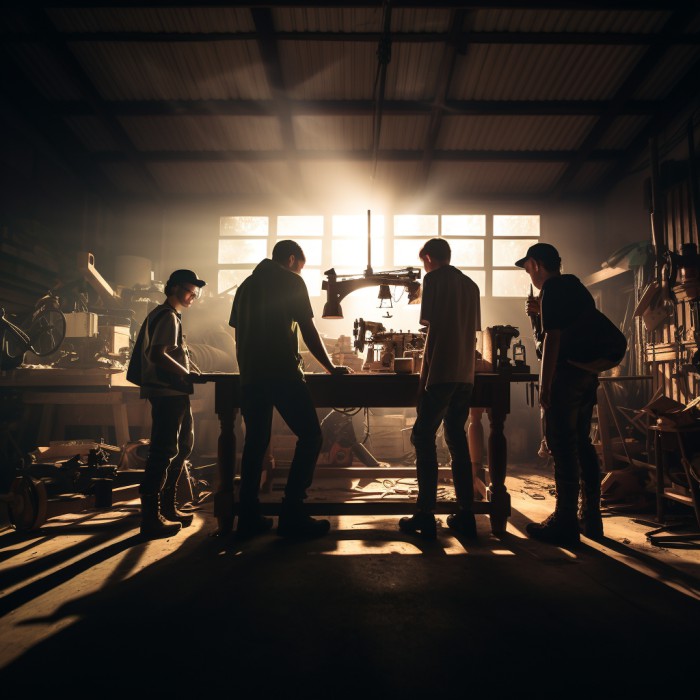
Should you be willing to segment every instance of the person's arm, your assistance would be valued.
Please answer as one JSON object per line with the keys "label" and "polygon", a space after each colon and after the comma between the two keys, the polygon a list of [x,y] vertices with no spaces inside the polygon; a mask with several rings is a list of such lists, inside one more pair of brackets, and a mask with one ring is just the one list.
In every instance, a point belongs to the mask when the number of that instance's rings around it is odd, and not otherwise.
{"label": "person's arm", "polygon": [[540,405],[545,409],[549,408],[551,401],[551,390],[552,384],[556,370],[556,366],[559,352],[561,337],[561,331],[557,329],[545,332],[542,349],[542,354],[540,378]]}
{"label": "person's arm", "polygon": [[150,348],[149,358],[152,362],[168,372],[185,377],[189,376],[187,369],[168,354],[169,347],[165,345],[155,345]]}
{"label": "person's arm", "polygon": [[309,318],[298,322],[302,337],[307,347],[315,359],[330,373],[347,373],[349,368],[341,366],[335,366],[332,362],[329,356],[312,318]]}

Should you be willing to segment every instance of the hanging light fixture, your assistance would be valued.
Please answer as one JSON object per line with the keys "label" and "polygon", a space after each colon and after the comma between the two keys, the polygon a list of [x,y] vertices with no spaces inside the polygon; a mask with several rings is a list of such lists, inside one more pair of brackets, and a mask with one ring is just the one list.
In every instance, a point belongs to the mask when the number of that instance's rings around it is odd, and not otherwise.
{"label": "hanging light fixture", "polygon": [[379,304],[378,308],[392,308],[392,296],[390,288],[388,284],[381,284],[379,287],[378,300],[379,298]]}

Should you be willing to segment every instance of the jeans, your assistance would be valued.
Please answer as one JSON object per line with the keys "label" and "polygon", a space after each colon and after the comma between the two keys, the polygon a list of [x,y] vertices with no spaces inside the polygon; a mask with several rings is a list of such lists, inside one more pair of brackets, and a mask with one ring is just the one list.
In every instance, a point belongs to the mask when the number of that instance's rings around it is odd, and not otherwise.
{"label": "jeans", "polygon": [[194,444],[193,420],[189,395],[178,396],[150,397],[152,422],[151,437],[148,456],[143,478],[139,491],[141,495],[157,495],[164,487],[175,488],[183,467],[184,462],[191,454]]}
{"label": "jeans", "polygon": [[311,485],[317,460],[322,446],[322,434],[317,414],[307,385],[303,380],[294,381],[260,382],[241,386],[241,403],[246,432],[242,458],[240,499],[242,507],[253,507],[257,504],[264,456],[270,442],[273,408],[277,409],[282,418],[298,438],[285,489],[285,500],[300,502],[306,498],[306,491]]}
{"label": "jeans", "polygon": [[597,397],[598,379],[596,375],[574,367],[556,369],[551,392],[551,405],[545,412],[545,434],[548,447],[553,457],[558,509],[575,510],[578,504],[579,480],[586,492],[599,495],[601,479],[598,457],[590,437],[592,414]]}
{"label": "jeans", "polygon": [[420,393],[417,408],[417,417],[412,430],[411,441],[415,448],[419,492],[417,502],[418,509],[424,511],[434,511],[437,500],[438,466],[436,443],[436,436],[440,423],[444,424],[445,439],[451,458],[451,464],[458,507],[471,511],[474,498],[474,492],[470,457],[465,428],[470,406],[473,384],[465,383],[432,384]]}

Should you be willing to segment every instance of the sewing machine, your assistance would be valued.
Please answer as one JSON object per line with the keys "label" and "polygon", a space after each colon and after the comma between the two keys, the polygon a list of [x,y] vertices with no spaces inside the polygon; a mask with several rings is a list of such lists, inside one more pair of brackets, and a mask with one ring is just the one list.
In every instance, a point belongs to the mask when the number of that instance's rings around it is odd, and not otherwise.
{"label": "sewing machine", "polygon": [[415,360],[422,358],[422,354],[425,343],[425,332],[415,333],[389,330],[388,333],[382,323],[367,321],[361,318],[355,320],[353,326],[354,348],[362,353],[367,345],[367,356],[362,371],[382,372],[394,372],[394,358],[414,357],[414,372],[415,370]]}

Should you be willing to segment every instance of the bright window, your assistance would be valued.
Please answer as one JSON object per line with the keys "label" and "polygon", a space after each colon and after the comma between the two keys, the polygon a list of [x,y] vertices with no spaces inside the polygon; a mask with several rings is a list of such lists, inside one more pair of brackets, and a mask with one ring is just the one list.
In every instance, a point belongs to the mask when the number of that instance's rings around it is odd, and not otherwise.
{"label": "bright window", "polygon": [[493,220],[494,237],[501,237],[524,236],[537,237],[540,235],[540,215],[494,215]]}
{"label": "bright window", "polygon": [[[368,223],[366,215],[333,215],[332,220],[332,237],[331,264],[336,270],[341,267],[352,270],[354,274],[362,272],[366,269],[368,262],[367,242],[368,236]],[[384,236],[385,220],[384,215],[376,215],[372,214],[369,225],[371,229],[371,266],[375,271],[383,268],[385,259],[384,248],[385,234]]]}
{"label": "bright window", "polygon": [[293,239],[301,237],[310,237],[323,236],[323,228],[324,216],[279,216],[277,219],[277,237],[281,239]]}
{"label": "bright window", "polygon": [[[396,214],[389,217],[379,213],[371,215],[371,266],[375,272],[408,267],[423,269],[418,254],[425,241],[433,237],[444,237],[449,243],[452,253],[452,264],[461,269],[475,281],[484,297],[525,297],[529,290],[529,276],[513,265],[540,236],[540,216],[527,214],[452,214]],[[269,257],[276,242],[285,239],[297,240],[306,254],[306,262],[302,276],[312,297],[322,297],[323,270],[333,266],[339,275],[358,275],[365,270],[368,262],[367,249],[368,220],[366,214],[333,214],[329,216],[312,214],[303,216],[283,215],[275,217],[259,216],[230,216],[221,218],[218,251],[218,292],[232,294],[263,258]],[[354,298],[362,292],[376,298],[376,289],[354,292]]]}
{"label": "bright window", "polygon": [[527,296],[530,285],[530,277],[520,269],[515,267],[515,261],[524,257],[529,247],[538,241],[540,234],[540,215],[493,215],[492,265],[493,269],[491,293],[493,297],[518,297]]}

